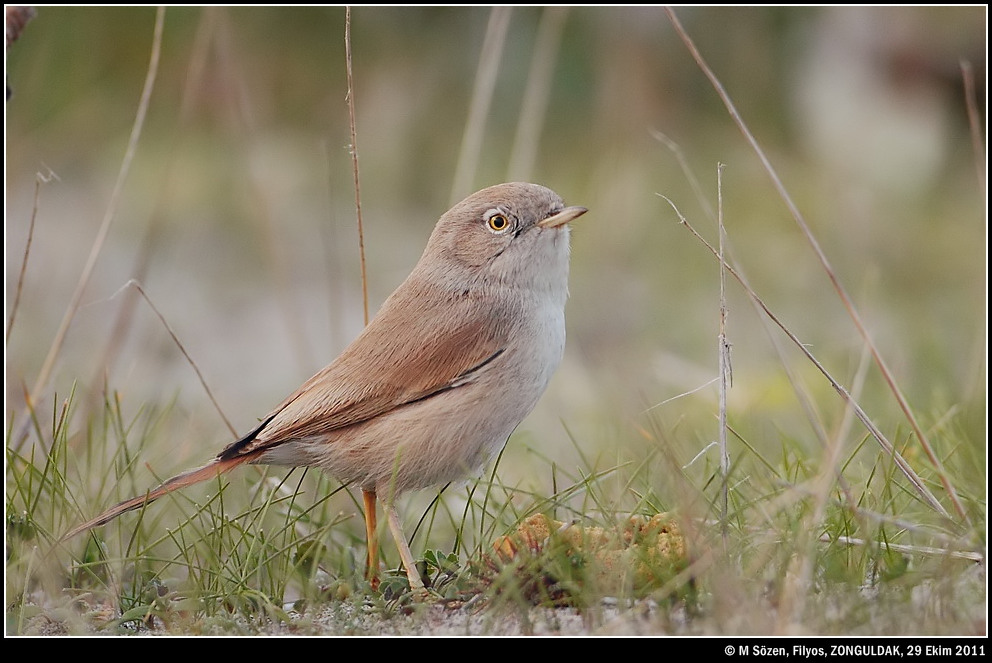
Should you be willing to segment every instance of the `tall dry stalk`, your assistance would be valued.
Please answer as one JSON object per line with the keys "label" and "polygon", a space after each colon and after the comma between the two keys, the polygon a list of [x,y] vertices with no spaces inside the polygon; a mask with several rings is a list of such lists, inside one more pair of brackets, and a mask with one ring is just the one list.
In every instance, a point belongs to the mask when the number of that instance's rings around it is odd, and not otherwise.
{"label": "tall dry stalk", "polygon": [[480,156],[485,128],[512,10],[509,6],[492,8],[481,52],[479,64],[477,69],[469,113],[462,140],[448,206],[452,206],[469,193],[473,185]]}
{"label": "tall dry stalk", "polygon": [[[47,386],[72,322],[80,306],[82,299],[116,215],[122,192],[134,158],[143,128],[159,67],[165,14],[165,7],[159,6],[156,11],[156,17],[149,63],[135,118],[122,161],[108,205],[71,299],[51,346],[28,397],[27,408],[34,408]],[[27,438],[26,430],[11,442],[14,450],[18,450]]]}
{"label": "tall dry stalk", "polygon": [[[735,106],[719,80],[707,64],[671,8],[666,7],[665,11],[680,37],[699,67],[716,91],[737,126],[758,157],[779,195],[810,245],[858,331],[869,348],[876,365],[912,428],[920,444],[934,468],[960,520],[967,524],[969,519],[944,467],[918,422],[894,377],[873,341],[854,304],[798,208],[785,188],[769,160],[737,111]],[[903,459],[901,466],[904,472],[908,466]],[[941,505],[937,511],[947,513]],[[934,502],[935,509],[940,502]]]}

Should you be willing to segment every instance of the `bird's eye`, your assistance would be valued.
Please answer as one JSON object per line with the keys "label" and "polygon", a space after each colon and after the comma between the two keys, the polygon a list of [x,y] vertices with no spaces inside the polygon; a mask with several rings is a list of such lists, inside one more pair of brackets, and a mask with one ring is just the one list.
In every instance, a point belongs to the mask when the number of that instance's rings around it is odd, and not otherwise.
{"label": "bird's eye", "polygon": [[509,227],[510,223],[506,215],[499,213],[495,213],[487,219],[488,227],[494,232],[500,233],[504,231]]}

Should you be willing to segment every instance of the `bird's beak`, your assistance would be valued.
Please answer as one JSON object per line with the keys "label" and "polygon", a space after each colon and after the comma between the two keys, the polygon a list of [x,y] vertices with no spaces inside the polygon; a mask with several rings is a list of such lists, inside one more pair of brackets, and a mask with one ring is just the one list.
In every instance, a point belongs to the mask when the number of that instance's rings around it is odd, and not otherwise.
{"label": "bird's beak", "polygon": [[556,228],[564,225],[574,220],[589,211],[583,207],[574,206],[568,207],[555,214],[540,221],[536,225],[543,228]]}

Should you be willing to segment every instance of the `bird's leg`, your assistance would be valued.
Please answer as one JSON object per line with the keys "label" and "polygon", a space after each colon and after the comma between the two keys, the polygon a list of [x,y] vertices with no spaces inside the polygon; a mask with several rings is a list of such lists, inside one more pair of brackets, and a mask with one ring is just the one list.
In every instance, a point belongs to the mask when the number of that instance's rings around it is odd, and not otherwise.
{"label": "bird's leg", "polygon": [[362,489],[367,539],[367,559],[366,576],[373,589],[378,589],[379,584],[378,569],[378,545],[376,531],[377,526],[376,519],[376,492]]}
{"label": "bird's leg", "polygon": [[427,599],[429,595],[418,573],[411,551],[403,533],[397,510],[391,502],[384,502],[384,507],[387,513],[389,526],[399,552],[401,559],[406,571],[412,594],[415,600],[422,601]]}

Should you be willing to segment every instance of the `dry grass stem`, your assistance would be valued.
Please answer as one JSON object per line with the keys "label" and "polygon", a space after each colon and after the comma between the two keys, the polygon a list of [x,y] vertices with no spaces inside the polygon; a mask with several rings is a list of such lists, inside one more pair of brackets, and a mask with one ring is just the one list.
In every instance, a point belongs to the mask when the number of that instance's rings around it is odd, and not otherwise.
{"label": "dry grass stem", "polygon": [[[840,396],[853,407],[856,414],[871,434],[894,460],[898,467],[928,504],[942,515],[950,517],[947,511],[926,487],[923,481],[876,426],[843,386],[837,381],[832,376],[799,339],[775,315],[732,266],[726,264],[726,269],[744,289],[747,294],[761,309],[790,339],[807,358],[827,379]],[[714,256],[718,258],[718,251],[703,238],[688,222],[671,200],[661,195],[672,206],[682,223]]]}
{"label": "dry grass stem", "polygon": [[492,8],[481,51],[479,64],[476,73],[469,113],[462,140],[449,202],[451,207],[469,193],[472,188],[481,152],[485,127],[497,78],[498,71],[513,8],[504,6]]}
{"label": "dry grass stem", "polygon": [[868,541],[854,537],[842,536],[832,538],[827,535],[820,536],[820,541],[826,543],[840,543],[853,546],[877,546],[883,550],[906,554],[934,556],[945,556],[953,558],[968,560],[984,564],[985,557],[982,553],[924,546],[917,546],[875,541]]}
{"label": "dry grass stem", "polygon": [[[756,309],[796,396],[822,447],[829,450],[830,462],[829,466],[843,494],[849,509],[855,508],[857,503],[844,476],[836,467],[839,460],[839,453],[843,446],[842,441],[846,438],[853,420],[851,407],[845,402],[843,418],[836,434],[832,436],[827,435],[816,412],[811,398],[786,360],[784,350],[769,326],[768,319],[760,314],[761,309],[751,300]],[[652,135],[669,149],[674,155],[705,213],[712,218],[712,210],[695,175],[684,156],[678,144],[659,131],[652,131]],[[866,347],[862,355],[856,375],[852,392],[857,395],[861,391],[870,361],[870,353]],[[832,481],[821,480],[821,490],[817,492],[817,504],[821,507],[826,501]],[[722,222],[722,199],[720,199],[720,240],[725,240],[725,229]],[[721,298],[725,298],[725,271],[721,267]],[[721,426],[724,430],[729,427],[724,420]],[[822,519],[822,514],[812,522],[817,523]],[[820,476],[830,477],[831,473],[825,473]],[[719,253],[724,254],[722,245]],[[705,453],[705,448],[697,457]]]}
{"label": "dry grass stem", "polygon": [[788,193],[764,152],[743,121],[719,80],[708,66],[693,42],[684,29],[671,8],[666,7],[665,11],[677,32],[699,67],[717,92],[735,123],[755,152],[772,181],[775,188],[817,256],[824,270],[862,337],[870,348],[875,362],[917,437],[928,458],[932,464],[959,518],[966,523],[969,519],[943,465],[923,431],[888,367],[874,343],[858,312],[801,213]]}
{"label": "dry grass stem", "polygon": [[556,6],[544,8],[539,26],[519,119],[512,147],[506,181],[531,181],[536,162],[541,133],[553,84],[553,75],[560,45],[563,25],[568,14],[568,7]]}
{"label": "dry grass stem", "polygon": [[[768,337],[776,353],[796,396],[822,447],[828,448],[828,437],[824,429],[813,405],[813,400],[802,386],[800,380],[791,369],[776,335],[771,332],[767,318],[760,314],[761,310],[752,299],[752,304],[759,313],[759,317],[768,333]],[[662,133],[653,131],[653,136],[674,153],[684,174],[698,197],[698,201],[708,215],[712,215],[712,210],[695,176],[677,144]],[[722,200],[722,167],[718,172],[718,225],[721,244],[718,259],[722,262],[726,262],[725,249],[726,231],[723,223]],[[850,507],[854,507],[856,503],[841,472],[836,472],[836,477]],[[726,308],[725,277],[726,273],[725,268],[721,266],[721,278],[720,282],[722,309]],[[726,355],[728,370],[730,366],[730,346],[723,337],[721,345],[721,356]],[[746,443],[727,422],[722,415],[720,428],[724,433],[729,430],[742,441]],[[722,438],[720,446],[725,449],[726,441]],[[846,432],[838,436],[840,440],[846,437]],[[850,408],[845,406],[845,414],[850,413]],[[689,464],[704,453],[704,449]],[[846,431],[847,427],[842,425],[841,430]],[[732,385],[732,371],[729,381]],[[725,405],[720,410],[725,413]],[[713,381],[722,380],[721,376]]]}
{"label": "dry grass stem", "polygon": [[[969,227],[928,224],[934,216],[961,221],[960,207],[987,193],[982,92],[971,62],[940,59],[940,72],[961,72],[963,89],[939,89],[951,102],[939,107],[900,97],[917,120],[945,119],[957,100],[961,135],[922,135],[943,149],[943,168],[890,169],[885,142],[816,143],[827,124],[808,124],[804,171],[813,218],[839,204],[848,212],[835,229],[884,274],[885,306],[870,312],[854,290],[855,310],[811,232],[767,159],[795,156],[789,135],[758,144],[725,91],[748,85],[747,69],[774,65],[781,72],[751,99],[770,122],[824,104],[876,50],[837,62],[838,79],[807,75],[821,39],[835,46],[845,27],[889,15],[917,30],[941,29],[941,46],[979,45],[982,32],[960,14],[908,9],[764,12],[750,8],[693,12],[692,30],[718,24],[731,30],[706,36],[722,58],[741,57],[740,43],[763,43],[730,78],[713,74],[671,10],[660,8],[393,8],[365,15],[354,34],[350,7],[272,13],[213,7],[158,14],[154,41],[152,11],[47,7],[14,48],[9,150],[15,163],[53,162],[63,185],[48,188],[41,218],[39,167],[9,176],[18,237],[8,256],[9,413],[7,455],[7,624],[12,635],[412,635],[815,636],[826,637],[984,635],[985,625],[985,431],[977,405],[986,389],[984,306],[967,297],[980,277],[955,240]],[[208,366],[175,317],[183,310],[233,350],[278,332],[299,347],[253,355],[263,376],[309,363],[313,332],[350,337],[359,290],[345,272],[360,272],[365,324],[375,313],[368,280],[381,268],[392,276],[408,246],[366,257],[361,185],[386,192],[380,203],[392,209],[425,178],[400,167],[419,159],[451,174],[453,202],[490,176],[514,181],[548,176],[547,141],[560,164],[585,164],[586,171],[549,174],[585,191],[583,205],[623,212],[574,236],[570,340],[555,389],[476,480],[402,499],[404,534],[438,605],[411,605],[408,580],[391,545],[380,552],[362,514],[376,513],[376,499],[320,471],[258,466],[180,493],[69,543],[58,536],[108,503],[139,494],[172,463],[197,452],[201,425],[187,416],[189,399],[207,396],[233,437]],[[790,237],[750,236],[761,257],[811,243],[819,258],[807,263],[822,301],[799,297],[786,313],[758,283],[733,231],[736,218],[758,219],[784,200],[777,222]],[[731,200],[738,169],[718,162],[715,185],[680,144],[711,147],[722,129],[766,179],[739,210]],[[359,38],[359,68],[386,168],[360,168],[353,38]],[[663,564],[629,525],[670,515],[683,537],[684,556]],[[658,348],[659,330],[709,318],[718,287],[718,371],[712,375],[712,336],[676,333],[679,350]],[[861,312],[948,471],[923,456],[927,441],[906,422],[910,412],[857,316]],[[694,240],[680,234],[641,180],[661,156],[668,203]],[[855,149],[873,169],[835,197],[826,189],[850,157],[837,148]],[[827,347],[801,342],[796,317],[820,330],[839,324]],[[53,44],[82,53],[70,78],[47,54]],[[171,267],[202,260],[217,279],[191,281]],[[762,261],[763,275],[795,281],[795,264]],[[921,178],[960,173],[967,196]],[[908,384],[909,373],[922,375],[934,401],[927,407]],[[858,95],[866,128],[887,108]],[[701,96],[667,93],[687,76],[702,84]],[[890,201],[916,204],[897,215],[866,217]],[[394,59],[396,39],[412,30],[424,37]],[[492,564],[508,542],[533,556]],[[682,42],[657,42],[657,22],[673,24]],[[92,199],[103,188],[88,225],[68,227]],[[132,108],[106,80],[130,81]],[[359,266],[349,222],[350,189],[357,219]],[[759,348],[741,349],[744,324],[753,326]],[[893,247],[889,223],[916,229]],[[382,561],[379,587],[368,581],[369,558]],[[898,364],[882,326],[908,351]],[[251,304],[275,308],[260,327]],[[971,523],[959,515],[949,485],[957,490]],[[244,395],[267,400],[264,379]],[[327,140],[328,101],[339,106]],[[875,47],[886,31],[861,35]],[[107,164],[99,146],[116,145]],[[314,147],[323,163],[307,168]],[[396,93],[417,104],[392,105]],[[271,286],[257,299],[259,277]],[[742,351],[753,368],[741,375]]]}
{"label": "dry grass stem", "polygon": [[235,439],[239,437],[238,432],[226,416],[213,394],[199,368],[165,318],[149,297],[139,282],[132,279],[123,288],[133,287],[147,303],[158,318],[173,341],[179,349],[195,373],[202,387],[230,432]]}
{"label": "dry grass stem", "polygon": [[726,275],[724,254],[725,232],[723,209],[723,196],[722,177],[724,165],[719,163],[717,167],[718,231],[719,275],[720,292],[719,297],[719,322],[718,345],[719,379],[718,388],[719,414],[719,433],[720,469],[722,481],[721,490],[721,526],[724,543],[727,543],[728,525],[727,520],[729,499],[728,490],[730,459],[727,443],[727,393],[732,381],[732,371],[730,357],[730,345],[727,340],[726,328],[728,311],[726,299]]}
{"label": "dry grass stem", "polygon": [[651,129],[650,134],[672,152],[683,173],[698,201],[709,219],[715,220],[716,216],[704,191],[698,179],[690,167],[686,158],[680,146],[665,134],[657,130]]}
{"label": "dry grass stem", "polygon": [[350,139],[350,154],[352,159],[354,191],[359,245],[359,255],[361,275],[364,324],[367,325],[370,319],[368,297],[363,222],[361,203],[358,150],[352,62],[351,33],[351,6],[346,8],[345,25],[345,40],[347,83],[347,101],[349,117]]}
{"label": "dry grass stem", "polygon": [[[186,173],[180,173],[175,167],[176,149],[186,128],[197,96],[196,91],[201,89],[212,36],[217,26],[217,13],[213,11],[203,12],[190,52],[189,63],[180,102],[179,120],[176,127],[176,139],[170,142],[170,148],[163,171],[165,175],[165,183],[158,191],[156,202],[147,227],[140,243],[131,273],[131,279],[138,283],[144,283],[160,237],[167,227],[167,210],[173,199],[176,177],[187,177]],[[96,363],[87,396],[89,408],[101,407],[97,385],[105,380],[112,370],[130,332],[138,299],[136,292],[128,290],[124,295],[100,358]]]}
{"label": "dry grass stem", "polygon": [[21,296],[25,273],[27,268],[37,215],[39,207],[40,185],[49,182],[57,176],[51,171],[46,175],[36,173],[35,187],[27,237],[23,254],[22,262],[17,281],[14,299],[11,305],[10,314],[5,335],[5,340],[8,344],[13,327]]}
{"label": "dry grass stem", "polygon": [[698,392],[719,381],[720,377],[718,376],[690,390],[668,398],[647,408],[642,411],[642,414],[649,412],[654,409],[662,406],[666,404]]}
{"label": "dry grass stem", "polygon": [[976,173],[983,198],[987,197],[986,152],[982,132],[973,67],[969,61],[963,60],[960,64],[963,79],[965,99],[969,123]]}
{"label": "dry grass stem", "polygon": [[[777,628],[780,633],[787,633],[793,630],[795,618],[803,613],[815,569],[816,560],[813,533],[822,530],[830,495],[835,479],[840,484],[848,510],[857,505],[839,467],[847,431],[851,421],[852,408],[849,401],[845,406],[841,425],[836,434],[827,438],[818,420],[810,417],[811,423],[817,431],[825,448],[823,461],[819,466],[819,470],[812,482],[813,509],[805,515],[803,525],[797,530],[796,553],[790,565],[791,572],[787,573],[780,596]],[[870,360],[868,352],[863,352],[852,395],[852,401],[860,393]]]}
{"label": "dry grass stem", "polygon": [[[157,74],[160,59],[165,12],[165,7],[159,6],[156,11],[156,17],[149,63],[135,118],[114,187],[103,219],[76,287],[49,351],[43,363],[33,388],[30,393],[28,407],[33,406],[46,388],[56,361],[58,357],[73,319],[81,303],[83,296],[116,214],[125,181],[130,171],[130,167],[137,150],[137,145],[142,132]],[[20,436],[15,442],[18,446],[23,442],[24,436]]]}

